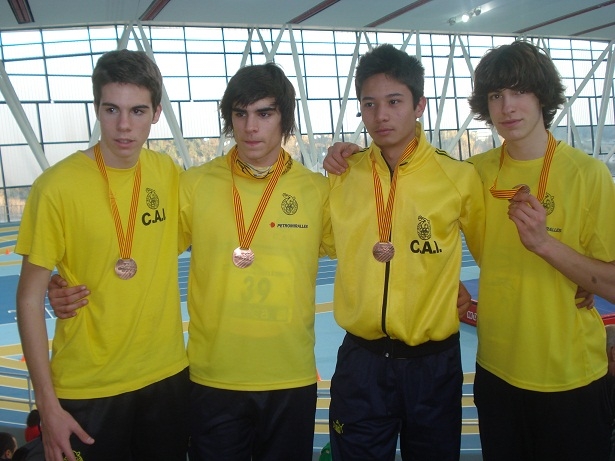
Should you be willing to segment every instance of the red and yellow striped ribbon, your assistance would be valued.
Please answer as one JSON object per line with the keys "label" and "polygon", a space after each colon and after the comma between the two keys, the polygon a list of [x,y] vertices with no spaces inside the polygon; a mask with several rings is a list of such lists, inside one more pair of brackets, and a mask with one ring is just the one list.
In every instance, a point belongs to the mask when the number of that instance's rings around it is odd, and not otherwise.
{"label": "red and yellow striped ribbon", "polygon": [[[541,203],[544,198],[550,167],[557,144],[557,142],[551,132],[547,130],[548,138],[547,148],[544,156],[542,169],[541,170],[537,195],[536,196]],[[498,176],[495,177],[494,183],[489,189],[492,196],[498,199],[512,199],[519,189],[523,187],[523,185],[519,185],[512,189],[497,189],[497,182]],[[506,142],[505,140],[501,147],[500,160],[498,174],[502,167],[505,155]]]}
{"label": "red and yellow striped ribbon", "polygon": [[391,181],[390,190],[387,200],[387,205],[385,210],[381,182],[377,172],[375,158],[372,158],[372,168],[378,225],[380,242],[388,242],[390,238],[392,226],[392,214],[395,197],[398,172],[398,167],[412,155],[418,145],[418,139],[415,137],[406,147],[404,151],[398,160],[393,172],[393,176]]}
{"label": "red and yellow striped ribbon", "polygon": [[276,166],[269,180],[258,205],[247,232],[246,233],[243,212],[240,196],[235,184],[233,169],[235,168],[238,154],[236,145],[230,152],[231,158],[231,164],[232,186],[233,198],[236,226],[241,249],[249,249],[251,243],[270,198],[277,183],[283,171],[285,166],[283,149],[280,150]]}
{"label": "red and yellow striped ribbon", "polygon": [[106,182],[107,186],[111,209],[115,225],[119,248],[121,259],[130,259],[134,235],[136,218],[136,214],[140,192],[141,178],[141,169],[140,160],[137,161],[136,167],[127,229],[125,234],[124,234],[119,211],[115,197],[111,189],[107,173],[100,146],[100,142],[94,146],[94,152],[95,158],[98,168]]}

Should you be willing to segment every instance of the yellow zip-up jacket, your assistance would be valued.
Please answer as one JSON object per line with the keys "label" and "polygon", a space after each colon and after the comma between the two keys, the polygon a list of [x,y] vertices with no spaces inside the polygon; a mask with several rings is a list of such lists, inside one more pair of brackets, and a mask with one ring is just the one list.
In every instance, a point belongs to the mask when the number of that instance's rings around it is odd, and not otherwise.
{"label": "yellow zip-up jacket", "polygon": [[372,158],[376,159],[376,167],[381,182],[385,204],[389,192],[392,175],[378,147],[374,145],[349,159],[350,167],[342,176],[331,176],[330,207],[338,263],[334,289],[334,317],[342,328],[359,337],[370,340],[388,336],[414,346],[430,341],[444,340],[458,331],[459,323],[456,306],[461,263],[461,230],[475,259],[479,262],[484,230],[484,202],[480,177],[470,165],[456,160],[429,144],[417,121],[418,146],[409,160],[400,165],[392,221],[391,241],[395,248],[395,255],[389,263],[377,262],[372,254],[372,247],[379,239],[372,169]]}

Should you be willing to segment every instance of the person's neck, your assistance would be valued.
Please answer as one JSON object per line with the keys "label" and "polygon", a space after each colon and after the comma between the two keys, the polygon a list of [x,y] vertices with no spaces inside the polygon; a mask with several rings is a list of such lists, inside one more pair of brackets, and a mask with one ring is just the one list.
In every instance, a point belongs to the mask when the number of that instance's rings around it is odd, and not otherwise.
{"label": "person's neck", "polygon": [[395,168],[404,150],[398,151],[395,149],[387,149],[386,151],[381,149],[382,156],[392,172]]}
{"label": "person's neck", "polygon": [[506,149],[509,156],[514,159],[524,161],[537,159],[543,157],[545,154],[548,142],[548,134],[546,130],[540,130],[531,136],[511,142],[507,141]]}

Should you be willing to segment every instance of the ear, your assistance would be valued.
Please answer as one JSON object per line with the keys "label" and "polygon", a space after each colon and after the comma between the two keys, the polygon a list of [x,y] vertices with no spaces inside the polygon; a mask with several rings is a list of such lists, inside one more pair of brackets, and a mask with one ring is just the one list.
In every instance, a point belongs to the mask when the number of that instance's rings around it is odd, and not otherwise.
{"label": "ear", "polygon": [[426,99],[424,96],[420,98],[418,102],[415,110],[415,114],[416,118],[420,118],[423,114],[424,111],[426,107]]}
{"label": "ear", "polygon": [[153,117],[152,124],[154,124],[158,122],[162,111],[162,106],[159,104],[156,109]]}

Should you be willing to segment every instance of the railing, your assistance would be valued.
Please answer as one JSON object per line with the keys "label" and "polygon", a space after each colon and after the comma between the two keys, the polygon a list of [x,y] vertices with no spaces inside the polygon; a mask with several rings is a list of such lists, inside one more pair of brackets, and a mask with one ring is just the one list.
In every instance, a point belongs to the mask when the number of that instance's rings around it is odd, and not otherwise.
{"label": "railing", "polygon": [[[0,388],[5,388],[0,393],[0,407],[10,410],[18,411],[22,411],[26,414],[34,408],[35,403],[34,398],[34,394],[30,377],[27,372],[0,371]],[[25,397],[18,394],[25,394]],[[25,424],[25,416],[23,421]]]}

